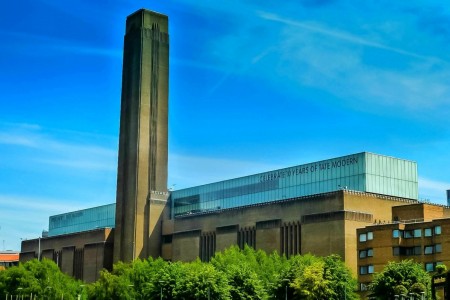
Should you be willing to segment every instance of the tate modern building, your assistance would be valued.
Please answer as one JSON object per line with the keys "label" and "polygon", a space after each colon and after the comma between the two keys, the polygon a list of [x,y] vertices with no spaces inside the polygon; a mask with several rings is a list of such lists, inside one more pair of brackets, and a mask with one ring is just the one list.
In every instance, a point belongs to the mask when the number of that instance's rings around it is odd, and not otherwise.
{"label": "tate modern building", "polygon": [[[393,207],[419,204],[417,164],[412,161],[366,152],[358,153],[251,175],[169,192],[167,187],[168,143],[169,26],[167,16],[142,9],[127,17],[125,29],[117,186],[116,203],[49,217],[49,236],[22,242],[21,261],[45,257],[55,260],[64,272],[88,282],[96,281],[101,268],[111,269],[113,263],[119,261],[131,261],[138,258],[159,257],[173,261],[209,260],[215,253],[233,245],[248,246],[270,252],[276,251],[287,256],[308,253],[319,255],[339,254],[357,276],[359,270],[357,229],[374,224],[393,222]],[[445,207],[444,218],[450,214]]]}

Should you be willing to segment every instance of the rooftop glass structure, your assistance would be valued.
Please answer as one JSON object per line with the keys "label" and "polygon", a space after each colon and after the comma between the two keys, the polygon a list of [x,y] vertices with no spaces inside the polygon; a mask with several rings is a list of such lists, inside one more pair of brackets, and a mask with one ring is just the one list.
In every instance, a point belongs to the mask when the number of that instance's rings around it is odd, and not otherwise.
{"label": "rooftop glass structure", "polygon": [[100,228],[115,228],[115,203],[110,204],[92,208],[51,216],[49,218],[49,229],[48,236],[53,236],[97,229]]}
{"label": "rooftop glass structure", "polygon": [[417,166],[416,162],[365,152],[355,154],[296,166],[224,181],[178,190],[171,193],[172,217],[237,207],[310,195],[329,192],[343,189],[387,195],[418,200],[418,185]]}

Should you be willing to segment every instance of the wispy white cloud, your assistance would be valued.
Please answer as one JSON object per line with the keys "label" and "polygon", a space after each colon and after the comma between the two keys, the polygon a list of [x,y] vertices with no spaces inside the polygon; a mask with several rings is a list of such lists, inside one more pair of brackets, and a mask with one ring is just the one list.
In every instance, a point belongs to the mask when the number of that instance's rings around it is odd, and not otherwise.
{"label": "wispy white cloud", "polygon": [[36,140],[30,137],[31,136],[18,135],[10,133],[0,133],[0,144],[15,145],[19,146],[32,147],[38,147],[37,143],[36,145]]}
{"label": "wispy white cloud", "polygon": [[117,58],[121,58],[123,53],[122,49],[114,49],[97,47],[86,45],[68,45],[64,46],[54,46],[53,49],[57,51],[63,51],[81,55],[105,56],[110,57]]}
{"label": "wispy white cloud", "polygon": [[[359,13],[360,18],[355,18],[350,22],[338,22],[334,11],[321,10],[321,16],[306,12],[297,13],[284,7],[274,7],[270,12],[262,5],[246,3],[235,14],[226,8],[215,9],[204,4],[209,9],[219,14],[222,9],[224,15],[232,14],[236,25],[221,33],[212,41],[207,42],[209,53],[204,62],[209,60],[221,68],[223,73],[238,76],[254,77],[262,82],[267,81],[276,86],[289,86],[291,91],[298,92],[303,98],[305,94],[304,89],[317,89],[335,96],[353,109],[370,111],[372,113],[385,113],[387,109],[406,109],[410,113],[409,118],[427,118],[431,115],[440,120],[445,120],[444,111],[449,108],[450,90],[447,83],[450,73],[450,57],[441,55],[443,51],[435,51],[416,46],[433,41],[433,37],[413,29],[418,17],[405,12],[404,6],[399,5],[392,9],[399,15],[394,18],[392,10],[384,11],[380,8],[379,14],[386,17],[371,18],[372,10],[364,11],[366,5],[358,5],[347,8],[349,14]],[[418,4],[411,3],[408,8]],[[320,98],[313,101],[325,101]],[[262,38],[252,38],[256,35]]]}
{"label": "wispy white cloud", "polygon": [[[371,111],[384,111],[386,106],[395,107],[402,107],[414,112],[420,112],[419,116],[425,112],[435,112],[436,118],[442,118],[442,108],[449,106],[450,90],[447,83],[447,79],[450,75],[450,65],[439,58],[425,56],[378,42],[374,42],[339,30],[330,29],[323,25],[288,21],[277,16],[264,14],[264,18],[284,22],[287,26],[277,41],[279,48],[276,69],[280,78],[289,78],[298,84],[321,89],[337,96],[344,101],[365,108],[369,102]],[[386,51],[393,54],[378,53],[377,59],[382,60],[382,64],[378,61],[369,62],[376,58],[367,55],[366,47],[382,51]],[[323,34],[334,39],[324,39]],[[382,65],[392,60],[388,67]],[[403,64],[401,68],[395,66],[399,63]]]}
{"label": "wispy white cloud", "polygon": [[96,170],[113,171],[117,170],[116,164],[112,162],[111,163],[107,163],[99,161],[89,160],[90,159],[77,158],[79,159],[70,161],[66,159],[40,159],[36,161],[44,164],[53,165],[66,168],[86,170]]}
{"label": "wispy white cloud", "polygon": [[184,188],[234,178],[240,177],[275,169],[283,167],[265,163],[260,163],[256,161],[248,161],[224,158],[206,157],[194,156],[175,154],[171,154],[169,158],[169,187],[175,185],[175,189]]}
{"label": "wispy white cloud", "polygon": [[450,182],[447,182],[437,181],[427,178],[419,177],[419,183],[421,188],[431,189],[434,190],[442,192],[447,190],[450,189]]}
{"label": "wispy white cloud", "polygon": [[[0,30],[0,36],[2,35],[14,38],[20,41],[19,46],[17,45],[12,46],[6,45],[5,48],[11,47],[15,51],[19,51],[23,49],[25,53],[34,55],[39,52],[42,55],[48,55],[52,53],[66,52],[79,55],[105,56],[109,57],[118,58],[122,57],[123,51],[119,48],[116,49],[112,48],[100,47],[97,45],[90,44],[68,39],[63,39],[45,35],[39,35],[26,32],[19,32]],[[31,43],[36,51],[32,52],[28,51]]]}
{"label": "wispy white cloud", "polygon": [[65,199],[45,198],[45,197],[8,194],[0,194],[0,201],[2,209],[2,212],[16,210],[16,213],[19,206],[21,209],[20,213],[29,214],[30,212],[37,215],[43,216],[47,216],[47,219],[49,214],[56,214],[67,211],[77,210],[83,208],[79,202],[72,200],[64,198]]}
{"label": "wispy white cloud", "polygon": [[[31,127],[20,124],[6,127],[0,135],[0,145],[8,145],[28,148],[32,148],[34,151],[32,156],[23,157],[24,160],[37,162],[41,164],[56,165],[61,167],[92,170],[102,170],[113,171],[116,169],[117,157],[117,150],[113,148],[107,148],[103,146],[87,142],[75,142],[68,140],[68,137],[62,137],[54,135],[38,126]],[[8,155],[5,151],[3,155]]]}
{"label": "wispy white cloud", "polygon": [[446,190],[450,189],[450,182],[437,181],[429,178],[419,177],[419,197],[423,199],[429,200],[434,203],[447,204],[447,203],[443,201],[439,201],[438,199],[445,199]]}
{"label": "wispy white cloud", "polygon": [[259,14],[261,18],[268,20],[273,21],[300,28],[317,33],[330,37],[351,43],[359,45],[381,49],[394,52],[403,55],[426,60],[441,61],[438,58],[425,56],[398,48],[376,42],[366,39],[360,37],[347,32],[343,32],[338,30],[334,30],[315,24],[305,22],[301,22],[287,18],[284,18],[274,14],[261,11]]}
{"label": "wispy white cloud", "polygon": [[0,194],[0,240],[5,243],[5,249],[19,250],[21,239],[37,238],[41,233],[42,230],[48,230],[48,220],[50,215],[59,214],[65,212],[73,211],[86,208],[86,205],[83,205],[79,202],[69,199],[64,198],[58,199],[49,198],[16,194]]}

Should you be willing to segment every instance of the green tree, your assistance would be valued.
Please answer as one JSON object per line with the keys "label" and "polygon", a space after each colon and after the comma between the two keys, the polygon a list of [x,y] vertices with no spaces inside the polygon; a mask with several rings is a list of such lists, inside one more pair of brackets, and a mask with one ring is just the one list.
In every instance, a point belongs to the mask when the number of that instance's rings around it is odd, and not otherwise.
{"label": "green tree", "polygon": [[0,272],[0,295],[23,295],[53,298],[76,299],[81,290],[82,283],[61,272],[57,265],[52,260],[44,259],[42,261],[34,260],[19,264],[19,266],[12,267],[4,271]]}
{"label": "green tree", "polygon": [[294,296],[295,290],[295,285],[293,285],[294,280],[301,274],[302,274],[305,268],[310,265],[317,261],[317,257],[310,254],[304,255],[297,255],[293,256],[286,260],[286,263],[282,263],[282,266],[279,270],[279,275],[272,278],[271,284],[273,288],[272,293],[274,296],[271,298],[276,299],[285,299],[287,294],[289,299],[293,299],[297,296]]}
{"label": "green tree", "polygon": [[324,299],[334,299],[335,293],[332,288],[331,290],[329,277],[325,268],[325,263],[321,260],[318,259],[311,264],[304,267],[301,273],[298,274],[291,285],[294,289],[295,299],[315,300]]}
{"label": "green tree", "polygon": [[356,293],[357,284],[357,280],[352,276],[352,272],[344,263],[339,255],[334,254],[323,258],[327,276],[329,276],[329,284],[330,288],[334,291],[335,296],[328,299],[345,299],[350,300],[359,299],[359,297]]}
{"label": "green tree", "polygon": [[446,265],[442,264],[436,266],[436,270],[435,270],[437,274],[442,274],[446,272],[447,270],[447,269]]}
{"label": "green tree", "polygon": [[422,265],[411,260],[404,260],[399,262],[389,262],[385,267],[382,272],[375,274],[369,289],[372,291],[372,295],[381,300],[386,299],[392,299],[401,292],[405,294],[405,289],[408,294],[411,293],[418,295],[423,292],[430,297],[431,293],[430,289],[431,285],[431,276],[423,269]]}
{"label": "green tree", "polygon": [[120,262],[115,264],[111,273],[106,270],[101,270],[99,279],[96,282],[88,286],[87,290],[89,299],[97,299],[101,300],[105,299],[135,299],[136,297],[134,286],[132,283],[131,278],[133,271],[131,264],[127,264]]}
{"label": "green tree", "polygon": [[228,284],[227,279],[224,273],[217,270],[210,263],[203,263],[199,261],[196,261],[191,263],[181,265],[183,266],[182,275],[180,279],[173,290],[171,299],[182,299],[189,300],[200,299],[198,300],[207,299],[225,300],[230,299],[230,288]]}
{"label": "green tree", "polygon": [[290,300],[291,298],[292,300],[293,290],[290,286],[290,283],[295,276],[290,276],[291,265],[289,260],[284,256],[280,256],[276,251],[266,257],[265,261],[261,265],[261,271],[260,278],[262,279],[269,296],[269,299],[285,299],[287,291]]}
{"label": "green tree", "polygon": [[287,293],[289,299],[341,299],[346,298],[350,300],[356,299],[354,289],[356,282],[351,276],[349,269],[344,265],[339,256],[334,255],[323,258],[310,255],[294,256],[289,259],[279,255],[275,252],[269,255],[262,251],[257,251],[249,247],[243,249],[233,246],[214,256],[209,264],[198,260],[190,263],[180,262],[167,262],[160,258],[156,259],[138,260],[128,264],[120,263],[115,264],[112,272],[102,271],[98,281],[88,286],[87,290],[90,299],[161,299],[193,299],[285,299]]}
{"label": "green tree", "polygon": [[[211,259],[211,263],[218,271],[222,272],[226,275],[227,281],[230,287],[230,294],[232,299],[266,299],[268,298],[264,283],[264,279],[259,275],[263,273],[262,268],[269,265],[267,262],[267,255],[263,252],[259,252],[247,246],[241,251],[236,245],[225,250],[221,253],[217,253],[216,256]],[[266,269],[266,273],[270,272],[270,269]]]}
{"label": "green tree", "polygon": [[158,259],[154,261],[149,260],[149,269],[152,275],[146,282],[142,291],[143,299],[160,299],[162,294],[163,299],[174,299],[174,290],[176,290],[177,286],[182,280],[184,276],[185,270],[184,263],[180,262],[166,262],[161,259]]}
{"label": "green tree", "polygon": [[325,257],[317,257],[310,254],[294,256],[290,260],[291,268],[286,277],[290,285],[293,289],[292,299],[345,299],[352,300],[360,298],[355,292],[356,286],[356,281],[352,276],[350,269],[344,263],[338,255],[332,255]]}

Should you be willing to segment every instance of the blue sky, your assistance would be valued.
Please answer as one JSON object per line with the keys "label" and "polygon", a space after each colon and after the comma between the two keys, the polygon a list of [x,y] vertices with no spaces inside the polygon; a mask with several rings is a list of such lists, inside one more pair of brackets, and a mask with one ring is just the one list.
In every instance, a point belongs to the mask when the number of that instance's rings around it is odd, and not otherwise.
{"label": "blue sky", "polygon": [[123,36],[126,16],[143,7],[169,15],[170,47],[170,114],[169,185],[176,189],[364,151],[372,152],[416,161],[419,167],[419,198],[445,204],[445,190],[450,188],[450,5],[443,1],[350,1],[330,0],[262,1],[208,0],[154,1],[21,0],[8,2],[8,8],[0,10],[0,249],[20,249],[20,238],[35,238],[47,227],[49,215],[115,202]]}

